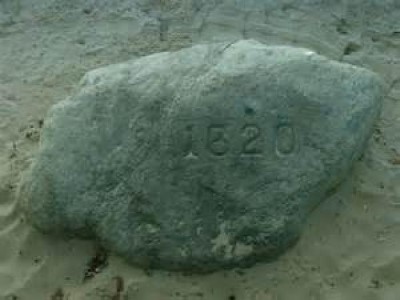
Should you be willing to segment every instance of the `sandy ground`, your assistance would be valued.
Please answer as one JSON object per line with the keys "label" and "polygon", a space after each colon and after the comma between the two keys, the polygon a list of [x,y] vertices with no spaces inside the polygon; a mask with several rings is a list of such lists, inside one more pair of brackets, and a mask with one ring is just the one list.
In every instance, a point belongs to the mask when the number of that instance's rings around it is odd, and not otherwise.
{"label": "sandy ground", "polygon": [[[201,1],[138,1],[133,9],[127,0],[114,1],[80,1],[37,1],[43,5],[36,7],[28,0],[0,0],[0,299],[47,299],[51,300],[106,299],[250,300],[307,300],[371,299],[400,300],[400,169],[400,5],[393,1],[303,1],[301,6],[294,1],[263,1],[231,1],[227,0]],[[313,213],[298,244],[276,262],[257,265],[251,269],[221,272],[202,276],[143,270],[127,265],[123,260],[112,255],[106,256],[91,242],[42,235],[27,223],[17,204],[18,183],[37,150],[42,122],[49,107],[69,95],[86,71],[101,66],[164,50],[173,50],[201,42],[252,37],[269,44],[287,44],[307,47],[331,58],[370,68],[383,76],[389,87],[382,114],[365,154],[340,188]]]}

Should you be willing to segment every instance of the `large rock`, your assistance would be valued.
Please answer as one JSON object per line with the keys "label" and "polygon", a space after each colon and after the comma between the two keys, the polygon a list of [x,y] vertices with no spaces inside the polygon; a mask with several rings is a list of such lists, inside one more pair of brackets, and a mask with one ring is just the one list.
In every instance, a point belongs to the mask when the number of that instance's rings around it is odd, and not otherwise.
{"label": "large rock", "polygon": [[45,121],[39,154],[20,189],[29,216],[35,225],[43,231],[95,238],[133,263],[143,266],[178,270],[207,271],[238,266],[247,266],[257,261],[271,259],[282,253],[296,241],[308,214],[344,177],[363,150],[379,112],[384,88],[380,79],[370,71],[329,60],[305,49],[286,47],[270,47],[251,40],[225,44],[200,45],[174,53],[162,53],[92,71],[84,77],[79,91],[72,97],[56,105]]}

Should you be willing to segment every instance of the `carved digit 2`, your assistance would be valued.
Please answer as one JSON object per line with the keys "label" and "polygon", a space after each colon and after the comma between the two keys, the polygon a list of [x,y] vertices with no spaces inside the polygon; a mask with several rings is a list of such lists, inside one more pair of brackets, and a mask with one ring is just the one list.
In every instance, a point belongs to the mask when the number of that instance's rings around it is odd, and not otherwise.
{"label": "carved digit 2", "polygon": [[261,130],[255,125],[251,125],[247,124],[242,129],[242,134],[246,139],[244,142],[242,149],[242,153],[245,154],[257,154],[261,153],[261,149],[257,149],[257,141],[259,138],[261,134]]}

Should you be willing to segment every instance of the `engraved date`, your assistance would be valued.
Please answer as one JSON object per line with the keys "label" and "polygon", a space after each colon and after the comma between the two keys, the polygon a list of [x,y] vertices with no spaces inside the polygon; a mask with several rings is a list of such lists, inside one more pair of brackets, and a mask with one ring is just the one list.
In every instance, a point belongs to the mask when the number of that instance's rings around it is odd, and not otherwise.
{"label": "engraved date", "polygon": [[[197,158],[203,155],[210,155],[216,157],[224,157],[227,155],[238,155],[244,157],[262,157],[269,150],[275,148],[275,151],[278,156],[288,156],[295,152],[298,146],[297,140],[296,131],[293,125],[288,123],[277,125],[274,130],[268,131],[255,122],[253,123],[246,123],[241,126],[234,126],[222,123],[214,123],[207,125],[197,125],[202,130],[195,130],[196,125],[191,124],[185,126],[185,139],[183,148],[184,157]],[[273,147],[269,147],[272,143]]]}

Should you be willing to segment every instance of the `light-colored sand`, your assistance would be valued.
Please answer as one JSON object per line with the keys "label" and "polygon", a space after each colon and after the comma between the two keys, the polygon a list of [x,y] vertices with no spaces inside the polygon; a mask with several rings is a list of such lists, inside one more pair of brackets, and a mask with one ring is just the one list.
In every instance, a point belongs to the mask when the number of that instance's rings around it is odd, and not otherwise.
{"label": "light-colored sand", "polygon": [[[251,2],[255,8],[257,1],[160,1],[160,5],[148,4],[150,11],[127,10],[124,6],[128,1],[121,1],[121,8],[106,5],[90,11],[71,2],[70,8],[57,12],[44,8],[31,11],[26,0],[17,1],[3,0],[0,4],[0,299],[58,300],[97,299],[139,299],[218,300],[222,299],[253,300],[308,300],[371,299],[400,300],[400,5],[396,6],[396,1],[347,1],[353,3],[329,5],[286,5],[281,9],[273,3],[265,9],[250,10]],[[381,74],[392,88],[385,101],[382,115],[363,159],[358,162],[346,182],[313,213],[299,243],[274,263],[260,264],[248,270],[223,272],[202,276],[187,276],[164,272],[146,272],[128,265],[119,258],[111,255],[107,266],[91,279],[83,280],[87,264],[97,251],[93,243],[42,235],[29,226],[17,206],[15,194],[19,180],[37,150],[40,123],[49,107],[71,93],[84,72],[96,67],[159,51],[176,49],[203,41],[233,38],[256,38],[269,44],[280,43],[305,46],[332,58],[367,67]],[[159,11],[168,18],[176,11],[168,26],[158,23],[157,18]],[[195,4],[201,8],[195,13]],[[298,1],[307,3],[323,1]],[[152,1],[136,1],[147,4]]]}

